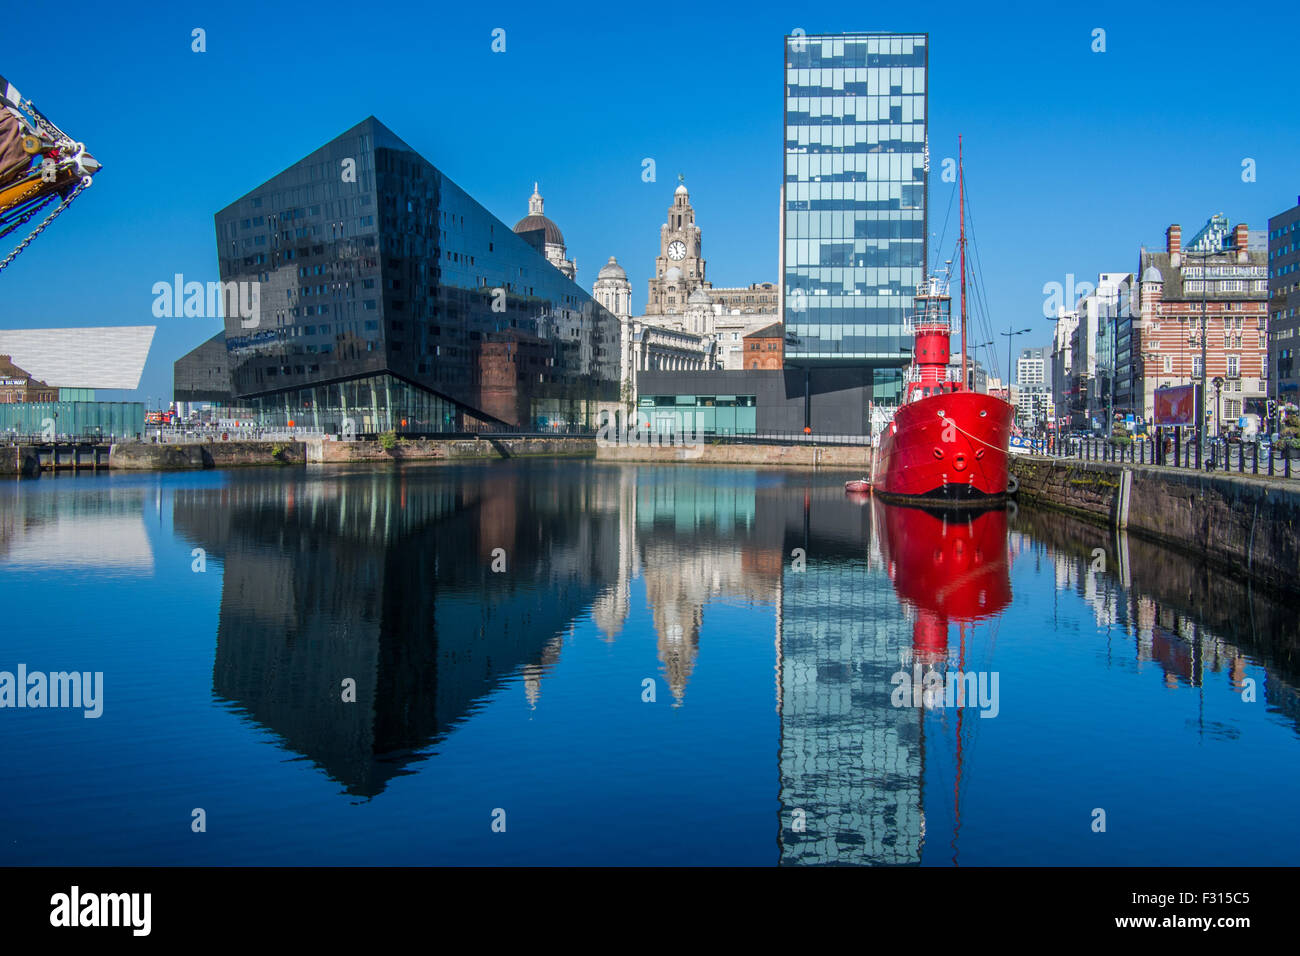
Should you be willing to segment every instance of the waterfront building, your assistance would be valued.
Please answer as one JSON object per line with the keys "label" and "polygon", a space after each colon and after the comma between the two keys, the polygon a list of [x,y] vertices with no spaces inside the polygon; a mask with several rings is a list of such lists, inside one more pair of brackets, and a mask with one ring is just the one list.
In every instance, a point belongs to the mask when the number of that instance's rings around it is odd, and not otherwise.
{"label": "waterfront building", "polygon": [[876,403],[900,400],[902,367],[908,362],[912,343],[903,322],[922,279],[927,252],[927,128],[928,38],[927,34],[852,33],[785,37],[781,292],[786,333],[786,367],[858,367],[867,371]]}
{"label": "waterfront building", "polygon": [[1051,381],[1052,360],[1050,347],[1023,348],[1017,360],[1016,375],[1018,390],[1018,399],[1016,403],[1016,422],[1023,430],[1036,430],[1045,427],[1052,418],[1051,409],[1052,402]]}
{"label": "waterfront building", "polygon": [[867,435],[871,397],[869,376],[857,368],[834,368],[813,370],[808,407],[805,403],[805,370],[786,368],[776,370],[750,369],[675,372],[649,371],[640,374],[637,410],[656,434],[680,434],[684,432],[711,434],[802,434],[807,414],[816,435]]}
{"label": "waterfront building", "polygon": [[1052,421],[1052,350],[1047,345],[1036,349],[1022,349],[1015,365],[1015,380],[1019,386],[1015,408],[1015,423],[1027,431],[1036,431]]}
{"label": "waterfront building", "polygon": [[63,440],[72,439],[99,441],[113,439],[139,440],[144,433],[145,405],[141,402],[70,400],[0,404],[0,436],[38,436]]}
{"label": "waterfront building", "polygon": [[1054,419],[1060,428],[1069,429],[1070,390],[1073,386],[1072,344],[1079,321],[1079,311],[1061,306],[1058,309],[1051,349],[1051,397]]}
{"label": "waterfront building", "polygon": [[177,412],[183,419],[202,406],[228,407],[233,405],[230,378],[230,370],[224,330],[219,332],[177,360],[173,367],[173,399]]}
{"label": "waterfront building", "polygon": [[[987,393],[989,385],[989,379],[987,371],[983,363],[973,356],[968,356],[967,365],[967,386],[972,392]],[[961,381],[961,355],[959,351],[950,354],[947,375],[947,381]]]}
{"label": "waterfront building", "polygon": [[600,305],[620,320],[625,320],[631,317],[631,286],[626,272],[612,255],[606,265],[599,270],[593,289],[593,296]]}
{"label": "waterfront building", "polygon": [[744,336],[744,368],[751,369],[778,370],[783,367],[782,356],[784,344],[783,327],[779,322],[751,332]]}
{"label": "waterfront building", "polygon": [[1067,427],[1076,430],[1108,430],[1108,416],[1116,406],[1114,393],[1117,333],[1121,315],[1130,311],[1133,277],[1127,273],[1110,272],[1099,274],[1095,287],[1075,303],[1073,326],[1069,334],[1069,380],[1065,413]]}
{"label": "waterfront building", "polygon": [[138,387],[156,328],[152,326],[116,326],[7,330],[0,330],[0,353],[36,380],[58,391],[57,399],[68,401],[94,401],[96,389],[133,390]]}
{"label": "waterfront building", "polygon": [[0,426],[0,435],[47,435],[90,439],[136,437],[144,431],[144,404],[139,402],[96,401],[97,389],[132,390],[138,388],[155,331],[153,326],[107,327],[0,330]]}
{"label": "waterfront building", "polygon": [[48,402],[57,401],[59,397],[57,388],[53,388],[46,383],[36,380],[30,373],[14,364],[10,356],[0,354],[0,404],[7,404],[33,402]]}
{"label": "waterfront building", "polygon": [[719,287],[707,285],[709,295],[713,303],[720,307],[720,314],[750,316],[775,316],[779,314],[779,290],[776,284],[768,282],[750,284],[746,287]]}
{"label": "waterfront building", "polygon": [[1268,361],[1269,397],[1287,402],[1296,402],[1300,388],[1300,363],[1296,359],[1295,351],[1300,344],[1300,267],[1300,196],[1297,205],[1269,219],[1267,236],[1268,272]]}
{"label": "waterfront building", "polygon": [[540,222],[517,234],[372,116],[223,209],[215,215],[221,281],[259,283],[259,305],[252,316],[226,315],[225,337],[234,402],[255,409],[265,423],[342,430],[350,419],[358,433],[451,431],[479,422],[535,427],[572,423],[594,427],[600,412],[617,407],[619,329],[617,319],[570,279],[547,253],[547,245],[563,247],[563,237]]}
{"label": "waterfront building", "polygon": [[[1244,412],[1264,413],[1266,377],[1268,296],[1268,252],[1249,249],[1249,230],[1245,224],[1230,225],[1225,216],[1215,215],[1184,247],[1179,224],[1167,228],[1165,252],[1141,250],[1139,264],[1139,310],[1132,322],[1133,411],[1148,420],[1154,414],[1154,388],[1202,382],[1202,338],[1204,334],[1207,423],[1215,431],[1218,423],[1231,427]],[[1216,377],[1222,377],[1221,407],[1215,415],[1215,389],[1208,384]]]}
{"label": "waterfront building", "polygon": [[539,191],[539,184],[535,181],[533,194],[529,198],[528,215],[520,220],[514,227],[514,232],[522,237],[568,278],[576,281],[576,263],[568,259],[564,238],[558,227],[544,215],[544,200]]}
{"label": "waterfront building", "polygon": [[[688,311],[685,323],[669,322],[657,325],[642,317],[631,317],[631,286],[626,273],[613,256],[601,270],[592,291],[596,301],[611,311],[618,319],[620,331],[619,393],[624,408],[636,407],[640,372],[650,370],[681,371],[705,370],[714,367],[713,338],[709,335],[696,333],[692,328],[701,326],[700,313]],[[702,289],[696,289],[694,295],[709,300]]]}
{"label": "waterfront building", "polygon": [[744,333],[769,324],[779,313],[779,291],[774,283],[754,283],[747,287],[714,287],[707,278],[702,248],[702,233],[686,186],[681,182],[676,189],[664,223],[660,226],[660,249],[649,284],[646,310],[641,319],[643,324],[676,329],[700,336],[714,336],[719,329],[739,333],[734,340],[737,352]]}
{"label": "waterfront building", "polygon": [[654,274],[649,281],[646,311],[647,321],[651,315],[676,315],[684,311],[689,294],[704,285],[706,263],[703,257],[701,230],[695,222],[695,214],[686,185],[682,182],[677,186],[665,222],[660,226],[661,248],[655,262]]}
{"label": "waterfront building", "polygon": [[[771,325],[779,310],[779,292],[774,283],[754,283],[749,286],[714,288],[707,277],[700,227],[686,186],[679,182],[660,231],[660,249],[649,284],[646,313],[636,318],[621,318],[620,394],[635,406],[641,394],[639,375],[646,371],[683,371],[740,370],[745,368],[745,335]],[[630,305],[630,285],[623,270],[611,256],[592,289],[598,302]],[[769,367],[781,367],[769,361]]]}

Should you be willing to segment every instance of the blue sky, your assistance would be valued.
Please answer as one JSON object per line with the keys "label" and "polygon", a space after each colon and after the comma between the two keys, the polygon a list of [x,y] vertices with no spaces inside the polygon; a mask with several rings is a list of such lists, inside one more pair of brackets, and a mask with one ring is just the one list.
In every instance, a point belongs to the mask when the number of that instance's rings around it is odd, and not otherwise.
{"label": "blue sky", "polygon": [[[52,40],[9,45],[0,72],[106,165],[93,187],[0,277],[0,327],[157,324],[159,328],[138,397],[170,396],[173,360],[217,331],[216,319],[153,319],[151,285],[179,273],[202,282],[217,278],[213,213],[372,113],[509,225],[525,214],[533,180],[540,180],[548,214],[562,228],[584,289],[611,254],[630,271],[636,312],[641,310],[677,172],[685,174],[705,240],[709,279],[717,286],[777,280],[778,192],[781,174],[782,36],[792,31],[910,30],[931,33],[930,142],[934,170],[963,133],[974,232],[995,327],[1034,327],[1016,346],[1048,344],[1052,324],[1042,317],[1043,283],[1134,269],[1141,244],[1160,245],[1166,225],[1178,221],[1189,236],[1214,212],[1259,229],[1300,196],[1300,145],[1294,46],[1300,15],[1290,4],[1091,4],[1085,9],[936,3],[879,12],[871,6],[808,8],[767,3],[627,6],[570,4],[201,4],[121,3],[83,9],[54,32],[48,13],[30,5],[6,13],[7,35]],[[930,231],[941,232],[951,187],[932,174]],[[206,30],[207,53],[191,52],[191,29]],[[491,31],[506,29],[506,53],[491,53]],[[658,182],[640,179],[645,156],[656,159]],[[1256,182],[1241,181],[1244,158],[1256,160]],[[1096,28],[1105,29],[1105,53],[1091,52]]]}

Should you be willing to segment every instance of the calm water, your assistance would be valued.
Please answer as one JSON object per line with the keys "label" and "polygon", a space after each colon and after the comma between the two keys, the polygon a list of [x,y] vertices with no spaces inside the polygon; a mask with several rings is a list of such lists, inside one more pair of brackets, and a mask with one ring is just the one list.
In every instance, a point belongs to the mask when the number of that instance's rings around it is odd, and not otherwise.
{"label": "calm water", "polygon": [[[0,670],[103,672],[103,716],[89,720],[77,709],[0,709],[0,864],[808,864],[1292,864],[1300,841],[1294,798],[1300,780],[1300,673],[1294,610],[1162,549],[1046,514],[993,512],[971,521],[847,500],[838,474],[537,461],[403,468],[47,478],[0,485]],[[977,689],[964,706],[908,706],[929,675]],[[206,812],[206,832],[191,831],[194,809]]]}

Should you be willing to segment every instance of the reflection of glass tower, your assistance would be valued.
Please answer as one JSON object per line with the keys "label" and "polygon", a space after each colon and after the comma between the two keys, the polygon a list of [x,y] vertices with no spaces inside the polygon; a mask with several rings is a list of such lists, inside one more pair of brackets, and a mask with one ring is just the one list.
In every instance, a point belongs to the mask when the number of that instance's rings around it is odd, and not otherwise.
{"label": "reflection of glass tower", "polygon": [[[903,615],[886,574],[868,570],[865,559],[818,559],[814,542],[805,572],[784,571],[779,622],[781,741],[779,762],[781,782],[780,861],[785,864],[919,864],[924,834],[921,782],[920,715],[915,709],[892,707],[890,676],[900,668],[900,650],[910,646],[911,627]],[[794,810],[803,810],[807,830],[795,833],[792,824]]]}
{"label": "reflection of glass tower", "polygon": [[784,66],[785,80],[782,274],[787,364],[874,366],[877,398],[883,387],[896,384],[911,341],[903,333],[904,312],[922,278],[926,247],[927,119],[928,37],[924,34],[859,33],[786,37]]}

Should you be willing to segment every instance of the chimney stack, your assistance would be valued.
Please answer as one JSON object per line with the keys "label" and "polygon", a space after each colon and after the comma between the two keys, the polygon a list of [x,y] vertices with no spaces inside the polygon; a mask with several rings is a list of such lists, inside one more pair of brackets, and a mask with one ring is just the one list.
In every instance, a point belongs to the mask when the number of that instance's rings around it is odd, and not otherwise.
{"label": "chimney stack", "polygon": [[1249,232],[1247,224],[1243,223],[1239,223],[1234,227],[1233,244],[1237,254],[1237,262],[1246,262],[1248,258],[1249,238]]}
{"label": "chimney stack", "polygon": [[1170,225],[1166,231],[1167,243],[1167,247],[1166,251],[1171,254],[1181,253],[1181,226],[1177,224]]}

